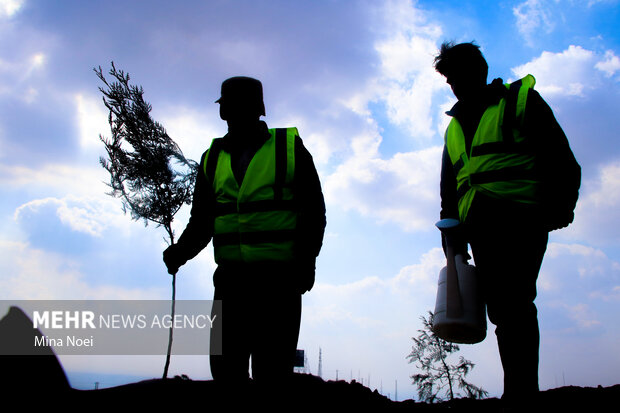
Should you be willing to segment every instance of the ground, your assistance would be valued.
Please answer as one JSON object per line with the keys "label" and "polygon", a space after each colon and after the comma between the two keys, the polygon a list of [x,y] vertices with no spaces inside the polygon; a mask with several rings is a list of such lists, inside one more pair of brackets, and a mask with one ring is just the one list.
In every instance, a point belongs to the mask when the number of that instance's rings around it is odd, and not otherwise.
{"label": "ground", "polygon": [[[408,400],[396,402],[355,382],[335,381],[325,381],[318,377],[297,373],[286,389],[282,382],[262,389],[251,382],[246,388],[238,388],[231,394],[227,394],[213,381],[196,381],[185,378],[153,379],[105,389],[93,390],[74,390],[70,388],[56,391],[48,398],[63,406],[83,410],[88,406],[125,411],[136,408],[194,408],[198,406],[210,407],[241,408],[255,407],[262,405],[273,407],[280,405],[306,410],[328,407],[331,412],[337,409],[362,409],[366,411],[406,411],[495,412],[505,411],[501,401],[495,397],[481,400],[459,399],[453,401],[430,404]],[[537,400],[524,400],[524,406],[515,411],[529,410],[550,412],[606,411],[620,399],[620,385],[607,387],[587,388],[569,386],[543,391]]]}

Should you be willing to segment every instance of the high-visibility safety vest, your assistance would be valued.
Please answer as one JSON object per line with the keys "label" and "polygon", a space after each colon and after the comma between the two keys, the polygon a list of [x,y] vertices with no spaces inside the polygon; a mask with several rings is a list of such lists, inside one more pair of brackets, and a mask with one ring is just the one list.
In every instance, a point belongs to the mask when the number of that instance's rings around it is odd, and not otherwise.
{"label": "high-visibility safety vest", "polygon": [[272,261],[292,261],[297,217],[292,187],[295,171],[295,141],[298,131],[294,128],[269,129],[270,137],[258,150],[249,164],[240,187],[233,173],[230,153],[216,148],[218,139],[214,140],[203,162],[203,170],[208,181],[212,182],[216,203],[213,241],[215,260],[219,265],[224,262],[245,263]]}
{"label": "high-visibility safety vest", "polygon": [[487,108],[482,116],[472,141],[470,152],[467,154],[464,134],[461,126],[456,118],[452,118],[445,135],[446,146],[456,175],[459,216],[461,222],[465,222],[476,193],[480,192],[492,197],[528,204],[538,204],[539,183],[536,178],[532,145],[521,132],[526,106],[528,91],[534,87],[536,81],[532,75],[527,76],[511,84],[504,84],[509,93],[497,103]]}

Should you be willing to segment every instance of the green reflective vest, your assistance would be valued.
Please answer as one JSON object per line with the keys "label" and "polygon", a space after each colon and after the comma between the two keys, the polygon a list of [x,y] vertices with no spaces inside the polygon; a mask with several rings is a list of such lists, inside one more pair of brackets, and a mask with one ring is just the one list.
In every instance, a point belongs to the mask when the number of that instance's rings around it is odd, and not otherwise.
{"label": "green reflective vest", "polygon": [[498,104],[488,107],[482,116],[472,141],[470,153],[466,153],[465,138],[461,126],[456,118],[452,119],[447,129],[445,139],[448,152],[456,175],[459,216],[461,222],[465,222],[476,193],[480,192],[492,197],[528,204],[538,204],[539,183],[536,178],[534,167],[534,156],[531,144],[521,132],[526,106],[528,91],[535,86],[535,79],[531,74],[513,83],[505,85],[508,90],[507,96],[501,99]]}
{"label": "green reflective vest", "polygon": [[298,134],[297,128],[269,129],[270,137],[257,151],[250,163],[241,185],[237,183],[232,170],[230,153],[223,150],[218,150],[213,176],[209,177],[209,154],[214,148],[213,144],[205,157],[203,170],[208,180],[212,182],[216,200],[213,243],[216,263],[231,262],[292,261],[297,215],[294,203],[292,185],[295,172],[295,139]]}

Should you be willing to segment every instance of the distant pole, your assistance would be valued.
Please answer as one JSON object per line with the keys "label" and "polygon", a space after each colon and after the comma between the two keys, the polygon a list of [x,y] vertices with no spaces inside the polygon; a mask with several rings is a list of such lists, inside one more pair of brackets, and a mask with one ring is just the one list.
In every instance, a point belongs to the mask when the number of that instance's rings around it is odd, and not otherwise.
{"label": "distant pole", "polygon": [[397,390],[397,380],[395,380],[395,397],[394,401],[398,401]]}
{"label": "distant pole", "polygon": [[338,370],[336,370],[336,381],[338,381]]}
{"label": "distant pole", "polygon": [[322,378],[322,351],[320,347],[319,350],[319,359],[318,372],[318,376]]}

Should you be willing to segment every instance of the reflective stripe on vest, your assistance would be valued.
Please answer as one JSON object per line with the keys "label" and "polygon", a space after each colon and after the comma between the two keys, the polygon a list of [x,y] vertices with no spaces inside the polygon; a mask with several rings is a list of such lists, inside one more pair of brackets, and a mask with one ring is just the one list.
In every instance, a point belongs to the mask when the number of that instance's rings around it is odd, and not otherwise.
{"label": "reflective stripe on vest", "polygon": [[520,132],[525,113],[528,91],[535,86],[535,79],[531,74],[511,84],[505,85],[508,90],[507,98],[502,98],[497,105],[489,106],[482,116],[472,141],[469,156],[466,152],[465,137],[460,124],[456,118],[452,119],[447,129],[445,138],[448,152],[456,174],[459,218],[464,223],[476,193],[481,192],[489,196],[529,204],[537,203],[538,184],[534,169],[534,156],[530,144]]}
{"label": "reflective stripe on vest", "polygon": [[[237,182],[232,170],[230,153],[220,149],[213,175],[213,185],[216,202],[213,243],[215,256],[215,260],[218,264],[225,262],[291,261],[293,257],[294,238],[297,220],[297,215],[294,203],[292,186],[295,168],[295,139],[298,134],[297,128],[269,129],[270,137],[258,150],[249,165],[240,187]],[[207,165],[209,157],[208,152],[204,161],[203,170],[209,179],[207,172]]]}

